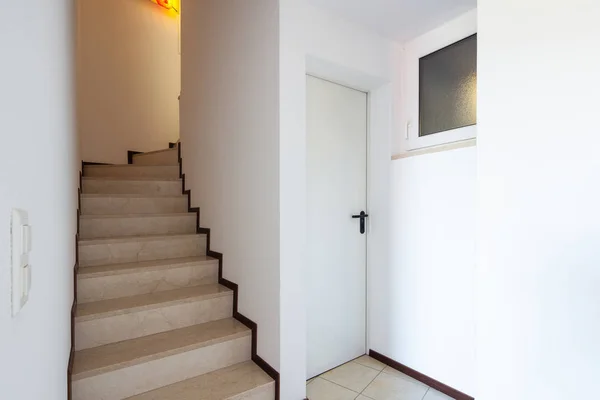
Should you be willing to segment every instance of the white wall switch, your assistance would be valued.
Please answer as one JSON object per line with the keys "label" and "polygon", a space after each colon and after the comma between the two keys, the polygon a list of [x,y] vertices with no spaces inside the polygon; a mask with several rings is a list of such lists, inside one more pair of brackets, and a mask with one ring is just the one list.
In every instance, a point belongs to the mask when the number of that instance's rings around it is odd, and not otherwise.
{"label": "white wall switch", "polygon": [[31,267],[29,264],[29,254],[31,250],[31,228],[28,222],[28,213],[22,210],[13,209],[11,219],[11,253],[12,285],[12,315],[16,316],[28,300],[31,286]]}

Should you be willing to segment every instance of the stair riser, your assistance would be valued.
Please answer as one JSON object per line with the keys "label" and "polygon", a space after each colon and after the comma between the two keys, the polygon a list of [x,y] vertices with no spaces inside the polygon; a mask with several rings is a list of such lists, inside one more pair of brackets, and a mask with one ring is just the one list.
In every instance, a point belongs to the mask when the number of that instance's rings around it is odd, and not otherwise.
{"label": "stair riser", "polygon": [[191,213],[187,215],[175,216],[163,216],[157,217],[147,216],[143,217],[109,218],[80,218],[80,238],[85,239],[102,238],[128,236],[135,236],[155,234],[184,234],[196,232],[196,215]]}
{"label": "stair riser", "polygon": [[144,271],[137,271],[133,273],[122,274],[89,278],[79,278],[77,285],[77,302],[82,303],[152,293],[186,287],[217,283],[218,279],[218,263],[201,264],[175,268]]}
{"label": "stair riser", "polygon": [[84,244],[79,246],[79,263],[82,267],[143,261],[160,260],[173,258],[199,256],[206,254],[206,237],[202,235],[188,237],[169,240],[163,239],[132,242],[103,243],[99,244]]}
{"label": "stair riser", "polygon": [[232,316],[233,296],[229,295],[203,300],[196,300],[164,307],[84,321],[75,320],[75,349],[79,350],[149,335],[221,319]]}
{"label": "stair riser", "polygon": [[133,155],[133,165],[178,165],[178,153],[177,148],[173,150],[160,152],[147,154]]}
{"label": "stair riser", "polygon": [[121,177],[134,178],[138,177],[151,178],[179,178],[179,166],[174,165],[172,166],[88,166],[84,167],[84,176],[97,177]]}
{"label": "stair riser", "polygon": [[156,198],[148,197],[82,197],[81,202],[81,211],[82,215],[99,215],[122,214],[142,214],[165,213],[175,213],[186,212],[188,208],[187,198],[184,195],[179,197]]}
{"label": "stair riser", "polygon": [[140,181],[92,179],[88,180],[84,179],[82,186],[82,192],[92,194],[132,194],[155,195],[182,195],[182,186],[181,181],[177,180],[171,181]]}
{"label": "stair riser", "polygon": [[251,336],[246,336],[239,338],[136,365],[87,378],[73,381],[73,400],[108,400],[121,399],[139,394],[219,369],[249,360],[251,353]]}

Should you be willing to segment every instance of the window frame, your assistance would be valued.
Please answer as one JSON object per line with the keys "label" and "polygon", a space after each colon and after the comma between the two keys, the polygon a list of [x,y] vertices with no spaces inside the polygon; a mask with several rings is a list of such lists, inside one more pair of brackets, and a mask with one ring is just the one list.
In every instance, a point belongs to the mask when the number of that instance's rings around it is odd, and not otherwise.
{"label": "window frame", "polygon": [[404,123],[402,135],[404,143],[401,147],[401,151],[408,151],[447,144],[477,138],[477,125],[462,127],[423,136],[419,136],[420,131],[419,86],[420,81],[419,60],[423,57],[433,53],[476,34],[477,34],[477,19],[475,13],[471,13],[458,20],[440,27],[421,36],[406,44],[404,50],[404,75],[402,79],[403,106],[404,110],[402,119]]}

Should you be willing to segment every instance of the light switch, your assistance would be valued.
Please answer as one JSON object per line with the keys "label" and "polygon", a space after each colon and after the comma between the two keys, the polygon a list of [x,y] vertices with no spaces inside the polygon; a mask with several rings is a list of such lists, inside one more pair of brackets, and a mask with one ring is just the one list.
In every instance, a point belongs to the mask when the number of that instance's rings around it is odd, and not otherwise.
{"label": "light switch", "polygon": [[12,315],[16,316],[28,300],[31,286],[31,267],[29,264],[29,254],[31,250],[31,228],[28,222],[28,213],[22,210],[13,209],[11,219],[11,253],[12,297]]}

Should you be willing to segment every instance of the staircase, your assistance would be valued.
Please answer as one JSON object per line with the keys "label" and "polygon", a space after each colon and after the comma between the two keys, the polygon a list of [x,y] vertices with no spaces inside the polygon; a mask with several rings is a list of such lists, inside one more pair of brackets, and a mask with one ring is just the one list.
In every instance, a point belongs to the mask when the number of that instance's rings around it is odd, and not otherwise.
{"label": "staircase", "polygon": [[76,271],[76,301],[74,311],[74,349],[71,368],[71,395],[73,400],[203,400],[224,399],[275,400],[275,381],[252,361],[252,330],[234,318],[234,291],[219,284],[219,260],[207,256],[207,235],[199,233],[197,212],[188,212],[188,195],[183,195],[178,148],[135,154],[131,165],[85,165],[83,170],[78,242],[78,267]]}

